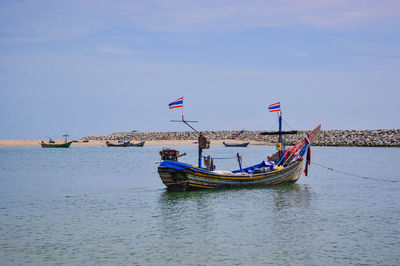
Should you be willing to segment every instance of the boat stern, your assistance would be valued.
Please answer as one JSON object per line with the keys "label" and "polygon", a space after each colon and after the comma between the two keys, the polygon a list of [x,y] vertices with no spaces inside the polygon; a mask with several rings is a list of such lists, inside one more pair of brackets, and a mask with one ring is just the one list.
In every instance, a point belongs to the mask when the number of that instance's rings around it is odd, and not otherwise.
{"label": "boat stern", "polygon": [[185,165],[181,163],[174,161],[163,161],[158,168],[158,172],[161,179],[164,184],[167,188],[168,190],[175,191],[186,191],[187,187],[188,180],[186,171],[185,170]]}

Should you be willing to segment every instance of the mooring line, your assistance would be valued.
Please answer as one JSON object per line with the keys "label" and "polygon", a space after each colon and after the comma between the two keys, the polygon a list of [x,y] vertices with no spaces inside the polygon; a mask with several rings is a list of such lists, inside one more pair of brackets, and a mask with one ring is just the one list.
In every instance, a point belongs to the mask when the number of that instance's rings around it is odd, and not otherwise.
{"label": "mooring line", "polygon": [[391,182],[396,183],[400,182],[400,180],[395,180],[385,179],[369,177],[359,175],[343,171],[335,169],[331,167],[326,166],[318,163],[312,162],[310,163],[327,169],[333,171],[348,175],[365,179],[378,181],[387,182]]}
{"label": "mooring line", "polygon": [[386,212],[400,211],[400,209],[398,208],[391,207],[385,209],[372,211],[368,211],[357,213],[352,214],[348,215],[337,215],[332,217],[324,218],[320,218],[319,220],[323,222],[330,221],[339,220],[344,219],[359,218],[367,216],[383,214],[388,213]]}
{"label": "mooring line", "polygon": [[95,195],[111,193],[126,192],[124,191],[138,190],[147,189],[157,187],[162,187],[159,185],[156,185],[152,186],[142,187],[130,188],[118,190],[109,191],[95,192],[79,194],[71,195],[66,195],[65,198],[71,198],[82,197],[86,197],[91,195]]}

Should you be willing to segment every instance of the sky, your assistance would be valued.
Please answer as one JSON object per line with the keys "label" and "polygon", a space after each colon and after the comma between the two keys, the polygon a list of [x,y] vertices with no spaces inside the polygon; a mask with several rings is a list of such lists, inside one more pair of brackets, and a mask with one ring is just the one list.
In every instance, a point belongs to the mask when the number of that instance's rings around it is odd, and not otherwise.
{"label": "sky", "polygon": [[167,1],[155,0],[138,1],[132,0],[68,0],[0,0],[0,139],[26,139],[61,138],[66,132],[73,138],[124,131],[188,131],[184,124],[170,123],[170,119],[179,119],[183,113],[180,108],[168,110],[168,103],[183,96],[185,119],[200,121],[194,126],[199,130],[273,130],[277,128],[277,115],[267,111],[267,105],[281,101],[285,129],[311,129],[321,123],[323,129],[367,129],[400,128],[400,1],[396,0],[242,0],[171,0]]}

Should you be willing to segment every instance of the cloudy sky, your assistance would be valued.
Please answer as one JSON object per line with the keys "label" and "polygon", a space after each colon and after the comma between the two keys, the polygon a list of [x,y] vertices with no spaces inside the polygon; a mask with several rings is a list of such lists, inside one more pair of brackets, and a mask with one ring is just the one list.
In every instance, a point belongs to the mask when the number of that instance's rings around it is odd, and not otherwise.
{"label": "cloudy sky", "polygon": [[324,129],[364,129],[399,128],[400,96],[400,0],[270,0],[156,1],[116,0],[112,1],[2,0],[0,4],[0,139],[60,137],[64,133],[69,133],[74,139],[89,135],[104,135],[117,131],[171,131],[188,130],[182,125],[168,122],[181,116],[181,109],[168,110],[168,102],[184,96],[184,117],[201,121],[196,125],[200,130],[227,129],[269,130],[276,127],[276,114],[267,112],[267,105],[280,100],[287,129],[310,129],[321,122]]}

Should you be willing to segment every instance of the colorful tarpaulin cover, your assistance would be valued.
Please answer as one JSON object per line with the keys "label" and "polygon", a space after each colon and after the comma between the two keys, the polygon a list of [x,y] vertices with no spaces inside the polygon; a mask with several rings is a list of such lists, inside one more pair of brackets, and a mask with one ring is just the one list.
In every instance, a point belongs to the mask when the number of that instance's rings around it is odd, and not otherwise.
{"label": "colorful tarpaulin cover", "polygon": [[[243,172],[251,174],[255,171],[254,170],[265,167],[273,168],[275,164],[272,162],[268,161],[264,161],[260,163],[246,168],[243,168],[242,171]],[[234,170],[236,171],[232,171],[232,173],[237,173],[242,172],[239,170]]]}

